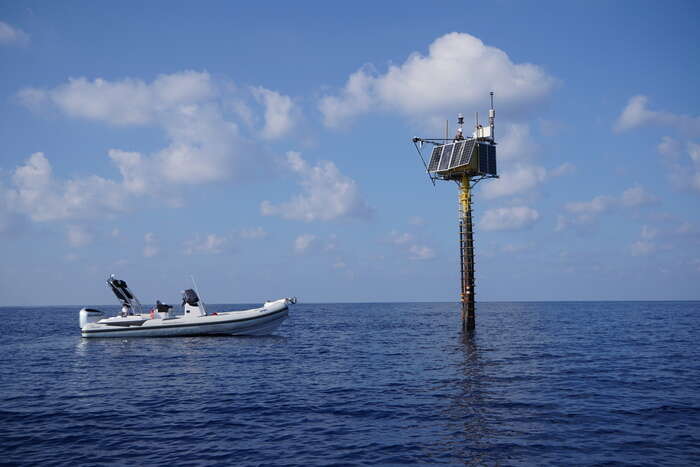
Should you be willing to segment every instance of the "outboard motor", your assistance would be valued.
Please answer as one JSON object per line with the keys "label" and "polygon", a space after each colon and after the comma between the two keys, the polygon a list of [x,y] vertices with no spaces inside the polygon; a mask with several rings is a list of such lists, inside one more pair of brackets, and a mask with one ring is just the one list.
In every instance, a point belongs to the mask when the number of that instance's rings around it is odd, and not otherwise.
{"label": "outboard motor", "polygon": [[95,323],[104,317],[104,312],[94,309],[84,308],[79,311],[79,323],[81,329],[85,327],[88,323]]}
{"label": "outboard motor", "polygon": [[188,289],[182,292],[183,297],[182,302],[183,307],[185,315],[203,316],[206,314],[203,308],[200,304],[200,300],[196,292],[192,289]]}

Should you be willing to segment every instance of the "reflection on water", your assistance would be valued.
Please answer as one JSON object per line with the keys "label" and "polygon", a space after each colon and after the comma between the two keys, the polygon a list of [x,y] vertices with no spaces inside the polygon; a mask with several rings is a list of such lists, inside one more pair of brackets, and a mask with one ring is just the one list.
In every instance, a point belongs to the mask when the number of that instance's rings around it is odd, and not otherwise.
{"label": "reflection on water", "polygon": [[459,438],[455,437],[455,457],[463,460],[466,465],[477,465],[487,460],[489,456],[487,435],[488,431],[487,421],[483,408],[483,374],[476,333],[472,331],[462,333],[457,337],[458,342],[454,349],[457,356],[455,372],[455,391],[445,414],[448,421],[449,432],[460,433]]}

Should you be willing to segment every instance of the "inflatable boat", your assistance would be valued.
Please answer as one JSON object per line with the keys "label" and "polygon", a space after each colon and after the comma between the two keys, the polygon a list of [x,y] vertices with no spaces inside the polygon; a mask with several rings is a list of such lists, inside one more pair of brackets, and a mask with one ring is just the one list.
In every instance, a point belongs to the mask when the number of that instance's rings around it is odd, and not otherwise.
{"label": "inflatable boat", "polygon": [[112,274],[106,283],[123,305],[118,316],[106,317],[104,312],[91,308],[82,308],[78,314],[82,337],[152,337],[214,335],[220,334],[237,335],[263,335],[272,333],[288,316],[290,306],[296,303],[296,298],[286,298],[265,302],[261,307],[245,310],[208,313],[205,306],[194,289],[188,289],[182,292],[182,314],[176,315],[172,306],[157,302],[155,307],[148,312],[144,312],[143,307],[124,281],[116,278]]}

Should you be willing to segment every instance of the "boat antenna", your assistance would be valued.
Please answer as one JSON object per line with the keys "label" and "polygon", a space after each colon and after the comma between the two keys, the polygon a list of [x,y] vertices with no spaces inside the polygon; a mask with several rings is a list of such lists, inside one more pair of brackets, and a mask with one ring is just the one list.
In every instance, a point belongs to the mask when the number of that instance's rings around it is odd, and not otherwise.
{"label": "boat antenna", "polygon": [[206,315],[207,313],[206,307],[198,288],[195,279],[193,275],[190,275],[193,285],[193,286],[200,300],[199,300],[202,307]]}

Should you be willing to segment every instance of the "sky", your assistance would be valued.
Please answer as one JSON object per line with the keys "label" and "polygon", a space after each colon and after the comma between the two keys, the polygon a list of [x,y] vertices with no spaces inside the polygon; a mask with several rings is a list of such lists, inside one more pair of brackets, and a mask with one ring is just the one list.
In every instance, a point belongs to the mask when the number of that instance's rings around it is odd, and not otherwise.
{"label": "sky", "polygon": [[104,282],[110,273],[126,280],[143,303],[176,302],[195,276],[201,294],[209,303],[253,303],[290,295],[309,302],[457,301],[459,293],[458,207],[455,183],[431,184],[410,138],[442,136],[446,120],[454,131],[457,112],[464,112],[468,126],[489,109],[489,91],[495,92],[499,179],[481,181],[474,190],[477,300],[699,300],[700,294],[700,43],[698,2],[529,2],[496,0],[489,2],[116,2],[0,1],[0,305],[114,304]]}

